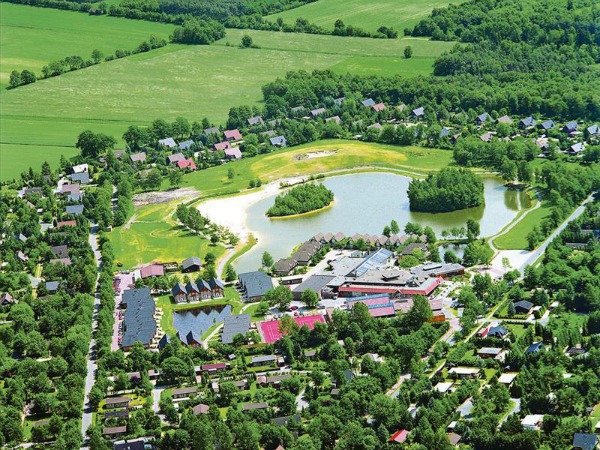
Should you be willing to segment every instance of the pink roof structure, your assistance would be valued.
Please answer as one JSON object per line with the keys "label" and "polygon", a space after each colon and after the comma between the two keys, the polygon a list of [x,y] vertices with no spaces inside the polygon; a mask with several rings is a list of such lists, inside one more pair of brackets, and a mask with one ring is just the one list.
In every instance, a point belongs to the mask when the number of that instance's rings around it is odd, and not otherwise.
{"label": "pink roof structure", "polygon": [[225,139],[229,141],[238,141],[242,139],[242,135],[241,134],[237,129],[232,129],[234,130],[226,130],[224,133]]}
{"label": "pink roof structure", "polygon": [[196,166],[193,160],[191,159],[184,159],[186,160],[177,161],[177,164],[178,168],[183,169],[189,169],[193,171],[196,170]]}
{"label": "pink roof structure", "polygon": [[219,151],[220,150],[224,150],[228,148],[231,148],[231,144],[229,142],[225,141],[222,142],[214,144],[214,146],[215,150]]}
{"label": "pink roof structure", "polygon": [[225,155],[227,159],[240,159],[242,158],[242,154],[239,148],[228,148],[224,150]]}
{"label": "pink roof structure", "polygon": [[408,431],[403,429],[396,432],[389,438],[388,442],[392,442],[403,443],[405,442],[407,438],[409,433]]}
{"label": "pink roof structure", "polygon": [[372,107],[374,111],[381,111],[385,109],[385,107],[384,103],[379,103],[372,106]]}
{"label": "pink roof structure", "polygon": [[[282,336],[279,330],[279,320],[274,320],[272,321],[264,321],[259,324],[259,330],[264,342],[269,343],[277,342]],[[294,321],[301,327],[305,325],[312,330],[317,322],[325,323],[324,317],[321,315],[313,315],[311,316],[295,317]]]}
{"label": "pink roof structure", "polygon": [[140,269],[140,275],[142,279],[148,278],[151,277],[156,277],[163,276],[164,274],[164,268],[162,264],[150,264],[152,265],[145,266],[141,268]]}

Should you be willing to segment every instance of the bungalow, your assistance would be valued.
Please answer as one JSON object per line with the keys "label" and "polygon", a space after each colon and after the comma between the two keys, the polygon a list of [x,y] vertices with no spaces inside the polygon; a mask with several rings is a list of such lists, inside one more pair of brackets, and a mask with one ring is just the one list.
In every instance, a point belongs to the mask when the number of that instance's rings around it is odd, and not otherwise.
{"label": "bungalow", "polygon": [[311,112],[310,113],[313,118],[317,117],[320,115],[325,113],[326,111],[326,109],[324,108],[316,108],[318,109],[311,110]]}
{"label": "bungalow", "polygon": [[462,367],[454,367],[449,370],[448,373],[449,376],[458,378],[463,379],[474,379],[479,378],[480,374],[480,368]]}
{"label": "bungalow", "polygon": [[494,337],[503,338],[508,334],[508,330],[502,325],[497,322],[495,322],[482,329],[478,333],[478,335],[483,338],[488,337]]}
{"label": "bungalow", "polygon": [[67,183],[67,184],[62,185],[60,193],[62,194],[66,194],[70,196],[75,195],[77,195],[81,193],[80,185],[78,184],[71,184]]}
{"label": "bungalow", "polygon": [[403,444],[407,439],[410,432],[404,429],[396,432],[388,439],[388,442],[393,443],[391,442]]}
{"label": "bungalow", "polygon": [[249,302],[261,301],[267,291],[273,288],[273,284],[271,278],[263,272],[259,271],[243,273],[238,275],[238,281],[240,290],[243,296],[244,301]]}
{"label": "bungalow", "polygon": [[84,205],[80,204],[76,205],[67,205],[65,209],[66,213],[72,215],[79,215],[83,214],[84,209]]}
{"label": "bungalow", "polygon": [[585,150],[585,144],[582,142],[578,142],[580,143],[573,144],[569,149],[569,153],[572,155],[576,155]]}
{"label": "bungalow", "polygon": [[566,355],[570,357],[583,355],[587,353],[587,352],[584,348],[578,347],[570,347],[565,351]]}
{"label": "bungalow", "polygon": [[224,142],[215,143],[214,146],[215,151],[223,151],[228,148],[231,148],[231,145],[229,141],[222,141]]}
{"label": "bungalow", "polygon": [[215,127],[209,127],[211,128],[204,129],[203,132],[206,136],[215,135],[220,135],[220,131],[219,128]]}
{"label": "bungalow", "polygon": [[327,118],[325,120],[326,123],[329,122],[333,121],[334,122],[337,124],[340,124],[341,122],[341,120],[339,116],[335,116]]}
{"label": "bungalow", "polygon": [[192,395],[197,393],[197,387],[193,386],[194,387],[187,387],[183,388],[173,389],[172,394],[172,398],[175,399],[189,398]]}
{"label": "bungalow", "polygon": [[494,133],[493,132],[487,132],[479,136],[482,141],[490,143],[492,139],[494,135]]}
{"label": "bungalow", "polygon": [[261,116],[255,116],[248,119],[247,122],[249,126],[256,126],[254,125],[264,126],[264,122]]}
{"label": "bungalow", "polygon": [[1,293],[0,296],[0,306],[6,306],[10,304],[14,304],[16,302],[15,301],[11,294],[7,293]]}
{"label": "bungalow", "polygon": [[177,147],[175,140],[171,137],[168,138],[160,139],[158,142],[159,146],[167,147],[169,148],[173,148]]}
{"label": "bungalow", "polygon": [[373,105],[372,108],[374,111],[379,112],[385,110],[385,104],[383,103],[380,103]]}
{"label": "bungalow", "polygon": [[261,410],[268,409],[268,405],[264,402],[259,402],[261,403],[247,403],[242,406],[242,411],[259,410]]}
{"label": "bungalow", "polygon": [[425,113],[424,108],[425,107],[419,107],[419,108],[412,110],[411,115],[415,118],[419,118],[423,117]]}
{"label": "bungalow", "polygon": [[552,121],[554,120],[547,120],[538,125],[539,128],[545,131],[555,128],[555,123]]}
{"label": "bungalow", "polygon": [[284,380],[291,378],[291,374],[284,374],[282,375],[277,375],[270,377],[266,377],[261,384],[264,384],[270,387],[277,389],[281,386],[281,382]]}
{"label": "bungalow", "polygon": [[250,365],[251,367],[255,367],[268,366],[275,365],[277,358],[275,355],[256,355],[251,357],[251,361]]}
{"label": "bungalow", "polygon": [[454,384],[454,382],[439,382],[433,389],[438,392],[443,393],[447,393]]}
{"label": "bungalow", "polygon": [[527,129],[535,126],[536,120],[531,116],[528,117],[520,120],[519,124],[519,128],[522,129]]}
{"label": "bungalow", "polygon": [[190,158],[191,159],[186,159],[179,161],[176,162],[176,164],[179,169],[183,169],[191,171],[195,171],[197,168],[194,161]]}
{"label": "bungalow", "polygon": [[242,158],[242,154],[239,148],[228,148],[224,150],[225,156],[226,159],[231,160],[237,160]]}
{"label": "bungalow", "polygon": [[216,278],[210,278],[208,282],[208,284],[210,288],[212,297],[215,298],[220,298],[224,297],[224,291],[225,287],[222,281]]}
{"label": "bungalow", "polygon": [[133,164],[138,163],[136,162],[142,163],[146,161],[146,153],[144,152],[138,152],[140,153],[131,154],[130,156],[130,160]]}
{"label": "bungalow", "polygon": [[525,350],[525,354],[534,354],[545,349],[545,348],[542,342],[534,342]]}
{"label": "bungalow", "polygon": [[149,264],[151,265],[144,266],[140,268],[140,277],[143,279],[155,277],[159,277],[164,275],[164,268],[162,264]]}
{"label": "bungalow", "polygon": [[591,450],[598,449],[600,443],[596,434],[588,433],[574,433],[573,441],[572,442],[573,450]]}
{"label": "bungalow", "polygon": [[210,408],[208,405],[204,404],[198,404],[192,408],[192,412],[194,415],[207,414],[209,413]]}
{"label": "bungalow", "polygon": [[287,145],[287,141],[286,141],[285,137],[280,135],[281,136],[277,136],[270,138],[270,142],[272,146],[279,147],[286,147]]}
{"label": "bungalow", "polygon": [[201,370],[202,372],[215,373],[228,369],[228,364],[224,362],[221,362],[217,363],[212,363],[206,364],[201,366]]}
{"label": "bungalow", "polygon": [[518,374],[516,373],[503,373],[498,379],[498,383],[505,385],[508,388],[510,388],[514,382]]}
{"label": "bungalow", "polygon": [[375,101],[371,98],[367,98],[369,99],[366,99],[361,102],[363,106],[368,107],[372,107],[375,105]]}
{"label": "bungalow", "polygon": [[238,141],[242,140],[242,136],[238,129],[234,129],[232,130],[227,130],[224,132],[224,136],[227,141]]}
{"label": "bungalow", "polygon": [[125,435],[127,432],[127,426],[118,426],[114,427],[109,427],[103,428],[102,434],[110,439],[115,438],[118,436]]}
{"label": "bungalow", "polygon": [[181,142],[178,144],[178,148],[181,150],[187,150],[191,148],[195,143],[193,140],[187,140],[182,142]]}
{"label": "bungalow", "polygon": [[528,415],[521,420],[521,423],[524,429],[529,430],[539,430],[543,422],[543,415],[539,414],[532,414]]}
{"label": "bungalow", "polygon": [[176,303],[181,303],[185,302],[187,298],[187,294],[185,286],[184,287],[182,283],[178,283],[171,289],[171,293]]}
{"label": "bungalow", "polygon": [[484,112],[476,117],[475,119],[475,123],[479,125],[481,125],[485,123],[489,120],[491,120],[491,118],[487,112]]}
{"label": "bungalow", "polygon": [[177,163],[177,162],[182,161],[186,159],[184,155],[181,153],[178,153],[174,154],[167,156],[167,164],[174,165],[178,164]]}
{"label": "bungalow", "polygon": [[496,358],[501,354],[502,350],[501,348],[488,347],[484,347],[479,350],[477,354],[479,358],[485,359],[492,358]]}
{"label": "bungalow", "polygon": [[77,225],[76,221],[74,220],[70,220],[66,221],[63,221],[57,222],[56,229],[59,229],[63,227],[73,227]]}
{"label": "bungalow", "polygon": [[532,307],[533,309],[533,303],[530,302],[525,300],[523,300],[513,303],[515,310],[518,314],[525,314],[529,315],[531,312]]}
{"label": "bungalow", "polygon": [[563,126],[564,127],[560,130],[563,132],[568,133],[570,134],[575,132],[578,130],[578,126],[577,122],[573,121],[572,121]]}
{"label": "bungalow", "polygon": [[54,246],[50,247],[51,252],[53,253],[56,258],[64,258],[68,257],[68,247],[65,245],[60,245],[58,246]]}
{"label": "bungalow", "polygon": [[111,398],[106,398],[105,401],[104,409],[113,409],[129,407],[130,401],[131,399],[127,397],[109,397]]}
{"label": "bungalow", "polygon": [[586,130],[590,138],[594,137],[595,138],[600,138],[600,126],[596,124],[589,126]]}
{"label": "bungalow", "polygon": [[184,273],[197,272],[201,270],[202,265],[200,257],[192,256],[183,261],[182,264],[182,272]]}
{"label": "bungalow", "polygon": [[513,120],[507,115],[505,115],[497,119],[497,123],[502,123],[507,125],[511,125],[513,124]]}

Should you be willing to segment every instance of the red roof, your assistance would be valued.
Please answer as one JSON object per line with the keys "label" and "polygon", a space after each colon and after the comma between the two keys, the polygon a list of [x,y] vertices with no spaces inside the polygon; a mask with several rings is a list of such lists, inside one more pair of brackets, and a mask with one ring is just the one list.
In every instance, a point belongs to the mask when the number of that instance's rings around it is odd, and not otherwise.
{"label": "red roof", "polygon": [[214,363],[202,365],[201,368],[204,371],[219,369],[225,369],[227,366],[228,365],[224,362],[219,362],[221,363]]}
{"label": "red roof", "polygon": [[156,277],[164,275],[164,267],[160,264],[150,264],[152,265],[145,266],[140,269],[140,274],[141,278]]}
{"label": "red roof", "polygon": [[392,294],[398,292],[398,288],[379,286],[370,286],[352,285],[347,286],[342,286],[339,288],[339,292],[351,292],[368,293],[379,294],[377,293],[386,294]]}
{"label": "red roof", "polygon": [[67,226],[71,227],[72,226],[76,226],[76,221],[74,220],[70,220],[68,221],[64,221],[58,222],[56,227],[57,229],[63,227],[63,226]]}
{"label": "red roof", "polygon": [[422,295],[427,296],[431,294],[436,287],[440,285],[444,278],[439,277],[434,279],[433,278],[425,282],[422,286],[418,287],[408,288],[403,288],[399,289],[399,293],[406,295]]}
{"label": "red roof", "polygon": [[224,135],[227,140],[230,140],[237,141],[242,139],[240,132],[236,129],[233,130],[226,130],[224,133]]}
{"label": "red roof", "polygon": [[242,158],[242,154],[239,148],[228,148],[224,150],[225,154],[226,157],[232,159],[240,159]]}
{"label": "red roof", "polygon": [[215,149],[218,150],[224,150],[228,148],[231,148],[231,144],[229,142],[225,141],[223,142],[222,142],[214,144]]}
{"label": "red roof", "polygon": [[193,160],[191,159],[185,159],[187,160],[177,161],[177,165],[180,169],[184,169],[188,168],[191,170],[196,170],[196,166]]}
{"label": "red roof", "polygon": [[76,194],[80,193],[80,188],[79,184],[66,184],[62,186],[62,193]]}
{"label": "red roof", "polygon": [[403,443],[405,442],[408,436],[409,432],[406,430],[401,430],[396,432],[389,438],[388,442],[392,442]]}
{"label": "red roof", "polygon": [[385,107],[384,103],[379,103],[372,106],[372,108],[376,111],[381,111],[385,109]]}

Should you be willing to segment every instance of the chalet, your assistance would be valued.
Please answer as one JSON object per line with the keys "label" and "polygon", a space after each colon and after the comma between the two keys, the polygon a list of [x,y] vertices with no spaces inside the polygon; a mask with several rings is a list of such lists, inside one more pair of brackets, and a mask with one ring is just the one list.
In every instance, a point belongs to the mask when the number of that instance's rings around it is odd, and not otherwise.
{"label": "chalet", "polygon": [[248,119],[247,122],[249,126],[256,126],[254,125],[260,126],[264,126],[264,122],[261,116],[255,116]]}
{"label": "chalet", "polygon": [[402,430],[396,431],[388,440],[389,443],[398,443],[400,444],[405,443],[408,437],[409,433],[410,432],[404,429]]}
{"label": "chalet", "polygon": [[477,125],[481,125],[485,124],[488,120],[491,120],[491,118],[487,112],[485,112],[479,115],[475,118],[475,122]]}
{"label": "chalet", "polygon": [[569,151],[570,154],[572,155],[576,155],[585,150],[585,145],[583,142],[579,142],[570,146]]}
{"label": "chalet", "polygon": [[345,101],[345,97],[341,97],[334,99],[334,104],[337,106],[341,106],[344,101]]}
{"label": "chalet", "polygon": [[518,374],[516,373],[503,373],[498,379],[498,383],[505,385],[509,389],[513,384]]}
{"label": "chalet", "polygon": [[150,278],[159,277],[164,275],[164,268],[162,264],[149,264],[151,265],[144,266],[140,268],[140,277],[143,279]]}
{"label": "chalet", "polygon": [[188,140],[181,142],[177,145],[179,149],[184,151],[189,149],[196,143],[192,140]]}
{"label": "chalet", "polygon": [[180,169],[184,170],[195,171],[197,168],[195,162],[190,158],[191,159],[186,159],[179,161],[176,162],[177,167]]}
{"label": "chalet", "polygon": [[206,136],[216,135],[220,135],[220,131],[219,128],[215,127],[209,127],[211,128],[204,129],[203,132]]}
{"label": "chalet", "polygon": [[297,267],[298,263],[296,259],[292,258],[284,258],[286,259],[281,259],[277,261],[274,265],[273,271],[276,276],[287,276],[293,270]]}
{"label": "chalet", "polygon": [[448,372],[449,377],[455,377],[461,379],[474,379],[479,378],[480,374],[480,368],[462,367],[452,367]]}
{"label": "chalet", "polygon": [[175,154],[174,154],[167,156],[167,164],[174,165],[175,165],[180,161],[181,161],[185,160],[185,156],[181,153],[177,153]]}
{"label": "chalet", "polygon": [[89,165],[86,163],[82,164],[76,165],[72,167],[72,173],[74,174],[86,172],[89,172]]}
{"label": "chalet", "polygon": [[518,314],[530,314],[532,309],[534,305],[531,302],[523,300],[513,303],[515,310]]}
{"label": "chalet", "polygon": [[339,116],[334,116],[332,117],[326,118],[325,120],[326,124],[328,122],[332,122],[332,121],[336,123],[336,124],[340,124],[341,122],[341,120]]}
{"label": "chalet", "polygon": [[186,295],[186,299],[191,302],[198,301],[201,299],[201,292],[197,284],[189,280],[185,287]]}
{"label": "chalet", "polygon": [[277,358],[275,355],[256,355],[251,357],[251,361],[250,366],[255,367],[257,367],[275,365]]}
{"label": "chalet", "polygon": [[224,362],[220,362],[218,363],[214,363],[206,364],[201,366],[201,370],[202,372],[215,373],[228,369],[228,364]]}
{"label": "chalet", "polygon": [[287,141],[286,141],[285,137],[280,135],[281,136],[277,136],[270,138],[270,142],[272,146],[279,147],[286,147],[287,145]]}
{"label": "chalet", "polygon": [[227,141],[238,141],[242,140],[242,136],[238,129],[234,129],[232,130],[227,130],[224,132],[224,136]]}
{"label": "chalet", "polygon": [[225,318],[221,336],[221,342],[224,344],[232,344],[235,336],[239,334],[243,336],[249,331],[250,327],[250,315],[246,314],[241,314],[237,315],[233,315]]}
{"label": "chalet", "polygon": [[483,134],[478,137],[484,142],[491,142],[492,138],[493,138],[494,134],[493,132],[487,132]]}
{"label": "chalet", "polygon": [[484,347],[479,350],[477,354],[479,358],[486,359],[490,358],[495,359],[501,354],[502,350],[501,348],[485,347]]}
{"label": "chalet", "polygon": [[57,293],[59,289],[60,283],[60,281],[49,281],[45,283],[46,291],[50,294],[52,295]]}
{"label": "chalet", "polygon": [[577,122],[573,121],[572,121],[563,126],[564,127],[560,130],[563,132],[568,133],[570,134],[575,132],[578,130],[578,126]]}
{"label": "chalet", "polygon": [[187,299],[187,294],[186,289],[184,285],[180,283],[176,283],[171,290],[171,293],[176,303],[182,303],[186,301]]}
{"label": "chalet", "polygon": [[210,285],[204,280],[199,278],[197,286],[199,294],[199,299],[204,300],[211,299],[212,297],[212,291]]}
{"label": "chalet", "polygon": [[122,418],[129,419],[130,414],[128,410],[119,410],[115,411],[108,411],[102,414],[104,419],[113,418],[117,418],[115,419]]}
{"label": "chalet", "polygon": [[569,347],[565,352],[567,356],[571,357],[584,355],[588,352],[583,348],[579,347]]}
{"label": "chalet", "polygon": [[299,424],[301,420],[301,416],[298,414],[291,416],[284,416],[273,418],[271,421],[274,425],[279,426],[288,427],[286,426],[290,423],[294,423]]}
{"label": "chalet", "polygon": [[193,386],[194,387],[187,387],[183,388],[173,389],[172,394],[172,398],[174,399],[178,399],[187,398],[197,393],[197,387]]}
{"label": "chalet", "polygon": [[366,99],[361,102],[363,106],[368,107],[372,107],[375,105],[375,101],[371,98],[367,98],[369,99]]}
{"label": "chalet", "polygon": [[127,397],[109,397],[111,398],[106,398],[105,401],[104,409],[111,409],[124,408],[129,407],[129,406],[131,399]]}
{"label": "chalet", "polygon": [[208,282],[211,292],[211,296],[214,298],[220,298],[224,297],[224,291],[225,287],[222,281],[216,278],[210,278]]}
{"label": "chalet", "polygon": [[222,141],[224,142],[215,143],[214,146],[215,151],[223,151],[228,148],[231,148],[231,145],[229,141]]}
{"label": "chalet", "polygon": [[228,148],[224,150],[225,156],[226,159],[231,160],[236,160],[241,159],[243,155],[242,154],[239,148]]}
{"label": "chalet", "polygon": [[0,296],[0,306],[5,306],[16,303],[15,302],[15,301],[11,294],[7,293],[1,293]]}
{"label": "chalet", "polygon": [[171,343],[171,339],[169,335],[165,333],[159,341],[158,346],[159,350],[160,350],[164,349],[167,345]]}
{"label": "chalet", "polygon": [[201,270],[202,266],[202,263],[200,258],[195,256],[191,256],[183,261],[182,264],[182,272],[185,273],[197,272]]}
{"label": "chalet", "polygon": [[525,354],[534,354],[544,350],[545,348],[542,342],[534,342],[525,350]]}
{"label": "chalet", "polygon": [[499,326],[494,326],[490,327],[488,334],[487,332],[487,337],[494,337],[503,338],[508,335],[509,331],[502,325],[497,325]]}
{"label": "chalet", "polygon": [[254,302],[262,300],[267,291],[273,288],[272,279],[262,271],[256,271],[244,273],[238,275],[238,284],[243,297],[244,301],[249,302]]}
{"label": "chalet", "polygon": [[543,422],[543,415],[539,414],[530,414],[525,417],[520,421],[524,429],[529,430],[539,430]]}
{"label": "chalet", "polygon": [[573,441],[572,442],[573,450],[591,450],[598,449],[600,445],[597,434],[587,433],[574,433]]}
{"label": "chalet", "polygon": [[508,125],[512,125],[513,123],[513,122],[512,118],[506,115],[503,116],[497,119],[497,123],[502,123]]}
{"label": "chalet", "polygon": [[204,404],[198,404],[192,408],[192,413],[195,415],[208,414],[210,409],[208,405]]}
{"label": "chalet", "polygon": [[538,125],[539,128],[545,131],[555,128],[555,123],[552,121],[554,120],[547,120]]}
{"label": "chalet", "polygon": [[522,129],[527,129],[535,126],[536,120],[531,116],[528,117],[520,120],[519,123],[519,128]]}
{"label": "chalet", "polygon": [[596,124],[589,126],[586,130],[590,138],[600,138],[600,126]]}
{"label": "chalet", "polygon": [[292,107],[290,110],[295,117],[297,117],[302,116],[306,111],[308,109],[303,106],[295,106],[297,107]]}
{"label": "chalet", "polygon": [[385,104],[383,103],[380,103],[373,105],[372,108],[374,111],[379,112],[385,110]]}
{"label": "chalet", "polygon": [[103,428],[102,434],[110,439],[116,438],[116,437],[127,434],[127,426],[117,426],[115,427],[109,427]]}
{"label": "chalet", "polygon": [[311,110],[311,112],[310,113],[313,118],[317,117],[325,113],[327,109],[323,108],[316,108],[318,109]]}
{"label": "chalet", "polygon": [[60,246],[56,246],[50,247],[51,252],[53,253],[56,258],[64,258],[68,257],[68,247],[65,245],[58,245]]}
{"label": "chalet", "polygon": [[130,157],[130,161],[134,164],[140,162],[138,163],[142,163],[146,161],[146,153],[144,152],[138,152],[140,153],[131,154]]}
{"label": "chalet", "polygon": [[424,108],[425,107],[419,107],[419,108],[412,110],[411,115],[415,118],[419,118],[423,117],[425,113]]}
{"label": "chalet", "polygon": [[268,409],[268,405],[264,402],[259,402],[261,403],[247,403],[242,406],[242,411],[259,410],[261,410]]}
{"label": "chalet", "polygon": [[461,136],[461,133],[457,133],[457,134],[451,136],[450,141],[452,144],[456,144],[456,143]]}

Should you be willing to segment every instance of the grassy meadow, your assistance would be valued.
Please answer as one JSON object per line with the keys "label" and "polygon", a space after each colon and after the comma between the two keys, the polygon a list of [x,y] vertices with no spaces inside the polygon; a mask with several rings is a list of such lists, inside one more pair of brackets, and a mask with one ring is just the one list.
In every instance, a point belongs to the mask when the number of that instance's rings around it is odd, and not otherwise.
{"label": "grassy meadow", "polygon": [[445,0],[320,0],[294,9],[268,16],[267,19],[274,20],[281,18],[287,23],[293,23],[298,18],[304,18],[311,22],[329,29],[333,29],[336,20],[341,19],[347,25],[357,26],[371,32],[375,31],[381,26],[393,27],[401,34],[404,28],[414,26],[417,22],[430,14],[433,9],[446,6],[451,2]]}
{"label": "grassy meadow", "polygon": [[[74,146],[77,135],[85,129],[104,132],[119,139],[129,124],[147,124],[158,117],[171,120],[180,115],[196,121],[206,117],[215,123],[223,123],[231,106],[260,104],[262,86],[291,70],[333,69],[337,71],[370,74],[414,76],[431,72],[434,58],[454,44],[415,39],[383,40],[239,30],[229,30],[226,38],[210,46],[171,45],[154,51],[102,64],[11,90],[2,90],[0,121],[0,180],[12,179],[32,165],[38,169],[44,159],[56,164],[62,154],[69,157],[77,152]],[[108,17],[90,17],[85,14],[16,5],[0,4],[2,8],[13,7],[27,14],[76,16],[77,20],[103,23]],[[125,29],[130,23],[142,30],[138,37],[131,38],[133,45],[149,36],[145,26],[160,28],[164,25],[119,19],[109,23],[122,24]],[[29,39],[21,42],[23,55],[34,54],[42,36],[41,30],[33,30]],[[246,32],[261,49],[239,49],[239,43]],[[2,43],[14,45],[3,16],[2,27]],[[409,41],[414,50],[414,57],[407,60],[399,56]],[[63,45],[64,53],[55,58],[79,52]],[[111,38],[110,50],[128,45],[119,45]],[[42,66],[52,57],[37,62]],[[54,42],[53,47],[60,48],[60,42]],[[101,45],[91,44],[90,50]],[[105,28],[102,34],[111,35]],[[60,23],[56,18],[50,23]],[[7,28],[9,39],[4,36]]]}

